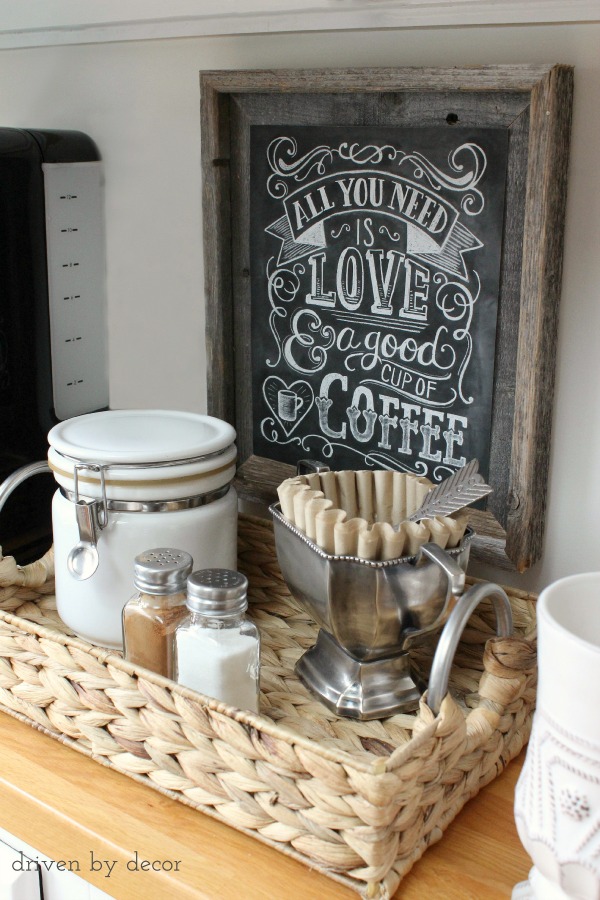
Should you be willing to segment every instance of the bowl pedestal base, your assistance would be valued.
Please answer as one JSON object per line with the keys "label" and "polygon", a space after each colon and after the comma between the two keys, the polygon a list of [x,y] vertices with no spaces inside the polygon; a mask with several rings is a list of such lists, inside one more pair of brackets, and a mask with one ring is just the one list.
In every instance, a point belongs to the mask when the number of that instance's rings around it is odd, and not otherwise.
{"label": "bowl pedestal base", "polygon": [[410,665],[408,652],[399,652],[396,656],[368,661],[357,660],[341,647],[329,633],[320,629],[316,644],[301,657],[295,667],[296,674],[310,691],[331,710],[338,715],[363,720],[382,718],[398,713],[412,712],[418,707],[420,698],[426,685],[422,684]]}

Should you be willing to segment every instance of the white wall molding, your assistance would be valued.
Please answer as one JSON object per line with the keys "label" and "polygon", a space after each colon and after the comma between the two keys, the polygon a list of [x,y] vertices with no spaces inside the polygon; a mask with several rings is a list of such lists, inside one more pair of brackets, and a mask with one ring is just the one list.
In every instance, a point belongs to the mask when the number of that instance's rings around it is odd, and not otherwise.
{"label": "white wall molding", "polygon": [[0,49],[169,38],[304,31],[348,30],[540,23],[600,22],[600,0],[303,0],[194,0],[85,0],[36,0],[17,4],[12,0],[0,0]]}

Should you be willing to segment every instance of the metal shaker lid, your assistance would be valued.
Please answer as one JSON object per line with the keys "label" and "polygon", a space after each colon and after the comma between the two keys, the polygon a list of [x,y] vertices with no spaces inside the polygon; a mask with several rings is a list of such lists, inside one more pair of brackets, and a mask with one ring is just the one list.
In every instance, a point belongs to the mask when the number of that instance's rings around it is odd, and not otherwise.
{"label": "metal shaker lid", "polygon": [[135,557],[134,566],[134,584],[142,592],[160,595],[166,595],[183,591],[186,585],[186,580],[192,571],[193,563],[192,557],[188,552],[172,548],[161,548],[149,549]]}
{"label": "metal shaker lid", "polygon": [[228,617],[240,614],[248,607],[247,599],[248,579],[242,574],[232,570],[217,568],[211,568],[197,571],[191,574],[187,581],[187,605],[191,610],[207,616],[219,616]]}

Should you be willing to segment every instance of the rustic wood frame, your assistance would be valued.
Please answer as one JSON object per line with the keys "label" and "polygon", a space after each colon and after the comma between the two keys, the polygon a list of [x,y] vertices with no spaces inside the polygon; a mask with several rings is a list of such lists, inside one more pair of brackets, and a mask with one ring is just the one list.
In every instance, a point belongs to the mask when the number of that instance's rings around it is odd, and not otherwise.
{"label": "rustic wood frame", "polygon": [[[252,451],[252,414],[249,361],[250,281],[247,148],[250,122],[277,123],[277,116],[293,117],[284,124],[317,124],[310,114],[323,117],[328,98],[334,97],[346,124],[366,124],[352,119],[352,102],[368,104],[372,124],[446,124],[450,112],[465,124],[502,127],[509,129],[509,158],[501,280],[498,314],[489,480],[494,488],[486,512],[473,512],[472,520],[477,532],[473,555],[483,561],[523,571],[541,557],[549,461],[556,338],[562,267],[562,254],[573,83],[573,67],[562,65],[509,65],[466,68],[438,68],[248,71],[213,71],[200,73],[208,399],[208,412],[232,423],[237,428],[240,457],[237,485],[243,499],[268,504],[275,496],[275,487],[292,472],[291,467],[255,456]],[[254,95],[262,110],[256,119]],[[263,110],[266,94],[272,107]]]}

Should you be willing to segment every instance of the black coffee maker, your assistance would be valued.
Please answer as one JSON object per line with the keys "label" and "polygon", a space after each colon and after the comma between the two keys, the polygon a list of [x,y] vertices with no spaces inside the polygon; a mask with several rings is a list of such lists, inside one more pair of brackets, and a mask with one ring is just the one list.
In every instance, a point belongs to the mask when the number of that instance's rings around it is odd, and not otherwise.
{"label": "black coffee maker", "polygon": [[[108,383],[106,341],[105,262],[102,164],[94,142],[81,132],[0,127],[0,482],[27,463],[46,458],[48,430],[61,419],[108,407]],[[14,555],[20,563],[29,562],[47,550],[51,542],[51,498],[56,486],[49,474],[23,482],[11,495],[0,512],[0,541],[4,555]]]}

